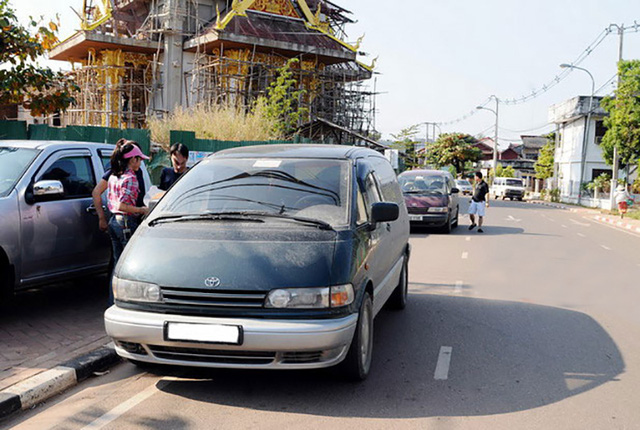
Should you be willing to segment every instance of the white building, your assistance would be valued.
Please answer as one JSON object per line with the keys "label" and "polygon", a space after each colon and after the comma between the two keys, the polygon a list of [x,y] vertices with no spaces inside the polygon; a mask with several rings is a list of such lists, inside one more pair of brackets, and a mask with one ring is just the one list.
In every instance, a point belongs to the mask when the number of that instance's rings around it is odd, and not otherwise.
{"label": "white building", "polygon": [[580,203],[588,206],[608,208],[609,202],[609,195],[603,195],[597,200],[587,192],[580,192],[582,184],[588,183],[603,173],[612,173],[612,167],[605,163],[602,154],[600,143],[606,131],[602,121],[607,114],[600,105],[601,97],[594,97],[590,119],[587,125],[590,96],[579,96],[554,105],[549,108],[549,122],[556,124],[556,140],[555,163],[557,186],[560,190],[562,202],[575,204]]}

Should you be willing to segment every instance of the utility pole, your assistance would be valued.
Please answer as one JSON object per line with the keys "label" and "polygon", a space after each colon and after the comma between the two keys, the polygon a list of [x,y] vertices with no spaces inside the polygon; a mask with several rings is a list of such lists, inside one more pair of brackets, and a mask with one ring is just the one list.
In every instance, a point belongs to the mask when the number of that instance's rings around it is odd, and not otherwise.
{"label": "utility pole", "polygon": [[[617,187],[619,158],[618,153],[618,149],[616,144],[614,144],[613,164],[612,173],[612,177],[610,189],[610,207],[612,211],[615,207],[615,190]],[[616,28],[619,36],[619,50],[618,63],[623,60],[623,53],[624,33],[625,29],[624,24],[620,25],[616,24],[610,24],[609,29]],[[621,84],[621,77],[618,72],[617,88],[619,89]]]}
{"label": "utility pole", "polygon": [[492,95],[491,98],[495,98],[496,106],[495,110],[481,106],[477,106],[476,109],[483,110],[487,110],[494,113],[496,118],[495,123],[494,143],[493,148],[493,167],[494,176],[497,167],[498,153],[498,136],[499,114],[499,99],[494,95]]}

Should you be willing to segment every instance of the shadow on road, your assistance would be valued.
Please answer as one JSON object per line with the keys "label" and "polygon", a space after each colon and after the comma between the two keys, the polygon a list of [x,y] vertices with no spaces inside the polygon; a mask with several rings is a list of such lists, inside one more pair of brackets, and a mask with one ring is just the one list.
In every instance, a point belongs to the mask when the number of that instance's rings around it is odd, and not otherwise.
{"label": "shadow on road", "polygon": [[[440,416],[469,416],[499,414],[527,410],[554,403],[612,381],[624,370],[624,362],[613,340],[597,322],[585,314],[568,310],[530,304],[433,295],[415,292],[410,295],[410,304],[404,312],[383,311],[376,320],[374,363],[368,380],[358,384],[344,382],[336,372],[331,370],[298,372],[274,371],[239,371],[190,369],[182,377],[194,379],[173,382],[161,388],[164,392],[196,401],[262,411],[285,412],[330,417],[405,418]],[[453,347],[449,380],[434,381],[434,372],[441,345]]]}
{"label": "shadow on road", "polygon": [[[538,235],[542,235],[535,233],[525,233],[524,228],[508,227],[487,225],[483,227],[484,233],[477,233],[477,228],[473,230],[468,230],[468,225],[461,225],[451,232],[450,235],[463,236],[469,235],[478,236],[486,235],[484,236],[511,235],[521,234]],[[411,238],[426,238],[433,234],[440,235],[446,235],[434,228],[411,226]]]}

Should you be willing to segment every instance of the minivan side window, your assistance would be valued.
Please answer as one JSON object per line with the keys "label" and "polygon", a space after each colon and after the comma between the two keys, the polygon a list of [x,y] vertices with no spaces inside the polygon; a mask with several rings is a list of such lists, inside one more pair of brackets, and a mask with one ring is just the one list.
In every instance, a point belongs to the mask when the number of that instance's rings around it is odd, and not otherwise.
{"label": "minivan side window", "polygon": [[91,197],[92,191],[96,184],[95,178],[92,167],[90,156],[72,156],[61,158],[54,162],[37,180],[57,180],[61,182],[64,188],[64,199]]}
{"label": "minivan side window", "polygon": [[361,225],[367,223],[368,221],[367,211],[364,196],[358,185],[357,190],[356,214],[357,213],[356,225]]}
{"label": "minivan side window", "polygon": [[368,160],[374,168],[376,177],[379,181],[381,194],[384,201],[393,202],[403,202],[403,197],[402,192],[397,182],[397,176],[387,159],[379,156],[369,156]]}

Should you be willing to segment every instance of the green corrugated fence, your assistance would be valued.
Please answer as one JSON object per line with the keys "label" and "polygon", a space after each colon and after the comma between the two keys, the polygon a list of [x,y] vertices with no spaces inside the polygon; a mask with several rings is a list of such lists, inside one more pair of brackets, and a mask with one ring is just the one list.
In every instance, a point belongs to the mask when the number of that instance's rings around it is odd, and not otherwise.
{"label": "green corrugated fence", "polygon": [[205,152],[209,152],[213,153],[227,149],[238,147],[260,145],[283,144],[306,143],[318,143],[306,138],[301,138],[291,141],[280,140],[266,141],[226,141],[207,139],[202,139],[196,138],[196,132],[179,130],[172,130],[170,133],[170,144],[181,143],[187,146],[190,151]]}
{"label": "green corrugated fence", "polygon": [[33,124],[29,126],[27,132],[26,122],[22,121],[0,121],[0,139],[18,139],[43,140],[78,141],[115,144],[121,138],[137,141],[145,153],[149,155],[150,149],[150,131],[145,129],[121,129],[105,127],[85,126],[52,127],[45,124]]}

